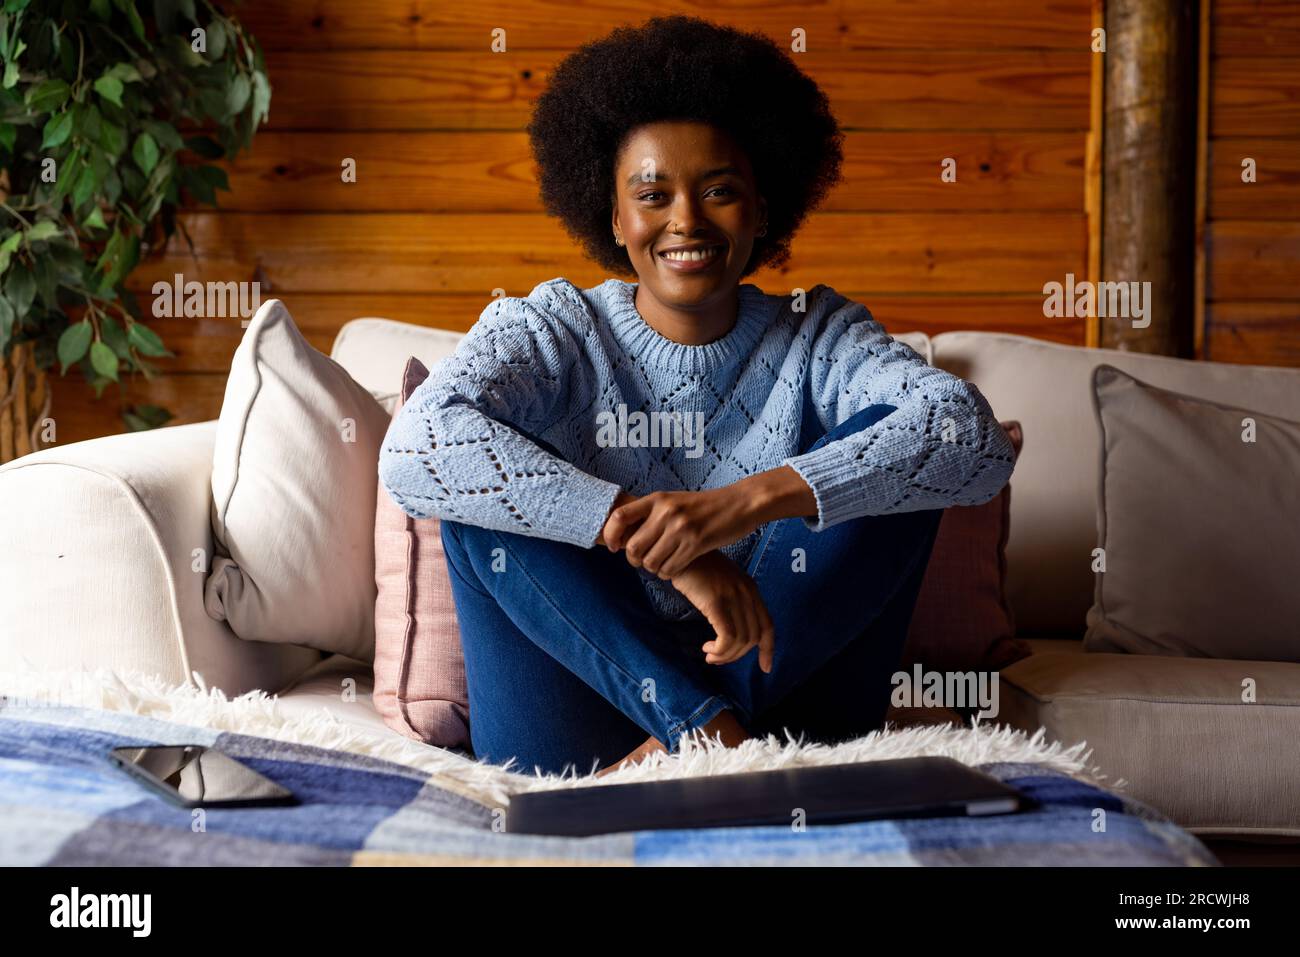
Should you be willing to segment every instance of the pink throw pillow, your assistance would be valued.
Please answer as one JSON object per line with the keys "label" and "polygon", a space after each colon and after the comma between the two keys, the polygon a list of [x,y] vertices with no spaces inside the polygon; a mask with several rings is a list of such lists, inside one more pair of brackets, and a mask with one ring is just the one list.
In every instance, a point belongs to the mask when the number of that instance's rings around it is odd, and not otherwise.
{"label": "pink throw pillow", "polygon": [[[407,737],[445,748],[470,747],[467,685],[455,607],[437,519],[414,519],[397,506],[380,483],[378,490],[375,530],[376,593],[373,703],[386,724]],[[414,356],[407,361],[394,416],[429,372]]]}
{"label": "pink throw pillow", "polygon": [[[1006,595],[1006,548],[1010,523],[1010,484],[983,506],[954,506],[945,510],[915,608],[900,666],[909,672],[917,662],[926,670],[959,672],[1000,670],[1032,653],[1028,643],[1015,637],[1014,616]],[[1018,458],[1024,435],[1019,421],[1001,422]]]}

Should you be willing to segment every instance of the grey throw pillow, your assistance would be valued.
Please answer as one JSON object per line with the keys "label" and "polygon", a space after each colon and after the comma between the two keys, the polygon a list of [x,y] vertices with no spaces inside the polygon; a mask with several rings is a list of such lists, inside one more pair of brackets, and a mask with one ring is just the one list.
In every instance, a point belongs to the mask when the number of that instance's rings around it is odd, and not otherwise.
{"label": "grey throw pillow", "polygon": [[1098,528],[1104,571],[1098,571],[1084,644],[1087,651],[1300,662],[1300,422],[1202,400],[1151,386],[1109,365],[1099,365],[1092,376],[1094,405],[1103,438]]}

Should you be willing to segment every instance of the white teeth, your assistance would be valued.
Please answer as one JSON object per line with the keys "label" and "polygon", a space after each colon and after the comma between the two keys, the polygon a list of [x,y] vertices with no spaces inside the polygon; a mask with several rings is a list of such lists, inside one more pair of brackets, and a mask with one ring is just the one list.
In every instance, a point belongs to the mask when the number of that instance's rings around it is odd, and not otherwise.
{"label": "white teeth", "polygon": [[664,258],[676,261],[701,261],[712,258],[720,251],[720,247],[710,247],[703,251],[670,251],[662,254]]}

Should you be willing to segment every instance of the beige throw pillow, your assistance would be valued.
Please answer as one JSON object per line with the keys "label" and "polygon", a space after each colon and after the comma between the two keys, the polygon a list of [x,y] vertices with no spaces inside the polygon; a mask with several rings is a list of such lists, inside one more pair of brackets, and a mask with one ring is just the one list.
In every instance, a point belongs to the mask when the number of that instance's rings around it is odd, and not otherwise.
{"label": "beige throw pillow", "polygon": [[1093,373],[1094,407],[1102,432],[1102,469],[1098,525],[1105,570],[1095,574],[1095,601],[1087,616],[1087,651],[1300,662],[1300,423],[1156,388],[1105,364]]}
{"label": "beige throw pillow", "polygon": [[234,356],[218,423],[212,470],[212,523],[217,552],[205,588],[205,607],[210,617],[226,621],[241,639],[304,645],[366,661],[373,659],[375,598],[374,529],[378,451],[390,419],[380,404],[337,363],[308,344],[280,300],[269,300],[255,314]]}

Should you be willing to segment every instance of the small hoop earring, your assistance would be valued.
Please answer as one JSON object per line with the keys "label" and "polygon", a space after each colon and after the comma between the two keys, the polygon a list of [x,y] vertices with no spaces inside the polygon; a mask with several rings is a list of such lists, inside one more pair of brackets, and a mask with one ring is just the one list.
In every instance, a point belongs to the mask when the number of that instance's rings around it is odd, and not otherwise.
{"label": "small hoop earring", "polygon": [[624,246],[624,241],[620,238],[616,237],[615,240],[616,245],[621,247]]}
{"label": "small hoop earring", "polygon": [[767,235],[768,228],[766,223],[757,231],[756,236],[763,237]]}

